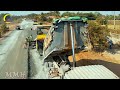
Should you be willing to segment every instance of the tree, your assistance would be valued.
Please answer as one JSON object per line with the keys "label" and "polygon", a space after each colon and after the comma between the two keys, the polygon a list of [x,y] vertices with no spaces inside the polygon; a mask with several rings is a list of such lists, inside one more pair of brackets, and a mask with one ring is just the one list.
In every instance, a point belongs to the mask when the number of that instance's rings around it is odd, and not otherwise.
{"label": "tree", "polygon": [[106,15],[106,19],[110,20],[114,20],[114,16],[112,15]]}
{"label": "tree", "polygon": [[41,20],[39,19],[41,18],[37,15],[33,17],[35,18],[34,19],[37,21]]}
{"label": "tree", "polygon": [[97,49],[101,50],[102,50],[106,49],[107,45],[106,41],[107,43],[107,41],[106,37],[109,36],[109,29],[108,31],[107,27],[104,27],[95,22],[90,21],[88,22],[89,24],[89,28],[88,26],[90,40],[92,47],[93,45],[93,50],[95,50],[96,48],[96,46],[98,46]]}
{"label": "tree", "polygon": [[95,14],[91,12],[89,13],[84,13],[84,16],[88,18],[90,20],[95,20],[96,18]]}
{"label": "tree", "polygon": [[60,12],[58,11],[54,11],[54,15],[58,17],[60,16]]}
{"label": "tree", "polygon": [[102,16],[100,18],[99,16],[96,20],[97,23],[101,25],[107,25],[108,21],[107,18],[106,18]]}
{"label": "tree", "polygon": [[52,18],[48,18],[47,20],[48,22],[52,22],[54,20]]}
{"label": "tree", "polygon": [[39,14],[37,14],[33,13],[29,14],[23,17],[26,17],[30,19],[35,19],[38,15]]}
{"label": "tree", "polygon": [[60,17],[60,12],[58,11],[51,11],[47,13],[46,12],[46,16],[53,16]]}
{"label": "tree", "polygon": [[43,13],[42,12],[40,19],[42,21],[47,21],[46,15],[45,17]]}
{"label": "tree", "polygon": [[101,13],[97,12],[94,13],[94,14],[96,18],[101,17],[103,15]]}
{"label": "tree", "polygon": [[71,17],[72,16],[76,16],[76,14],[75,13],[67,12],[69,11],[65,12],[61,15],[62,17],[67,16]]}

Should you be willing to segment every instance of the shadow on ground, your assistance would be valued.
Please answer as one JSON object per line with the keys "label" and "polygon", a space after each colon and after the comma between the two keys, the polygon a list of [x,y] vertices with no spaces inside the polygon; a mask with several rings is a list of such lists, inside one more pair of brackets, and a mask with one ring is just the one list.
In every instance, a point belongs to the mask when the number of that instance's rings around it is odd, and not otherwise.
{"label": "shadow on ground", "polygon": [[118,54],[118,53],[120,50],[120,44],[114,44],[112,48],[113,49],[107,49],[106,51],[112,54]]}
{"label": "shadow on ground", "polygon": [[[110,70],[114,73],[119,77],[120,77],[120,64],[118,64],[114,63],[101,60],[97,60],[87,59],[82,59],[76,62],[76,66],[80,66],[93,65],[102,65],[109,69]],[[72,63],[71,62],[71,64],[72,64]]]}
{"label": "shadow on ground", "polygon": [[120,49],[119,48],[117,49],[111,49],[105,50],[109,53],[114,54],[120,54],[119,51],[120,53]]}

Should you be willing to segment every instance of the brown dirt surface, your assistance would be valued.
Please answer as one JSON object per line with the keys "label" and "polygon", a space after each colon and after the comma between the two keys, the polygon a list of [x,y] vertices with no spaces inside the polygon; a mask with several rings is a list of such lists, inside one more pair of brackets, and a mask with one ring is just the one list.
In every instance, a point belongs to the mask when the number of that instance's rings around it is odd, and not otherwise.
{"label": "brown dirt surface", "polygon": [[[87,52],[80,52],[76,54],[75,55],[76,61],[78,66],[81,65],[95,64],[100,64],[102,63],[98,61],[102,61],[109,62],[113,63],[120,64],[120,60],[117,59],[120,59],[120,55],[116,54],[111,54],[106,52],[102,53],[97,53],[93,51],[89,51]],[[72,56],[69,56],[68,58],[70,62],[73,62]]]}
{"label": "brown dirt surface", "polygon": [[16,23],[10,23],[9,25],[8,23],[9,31],[5,33],[2,37],[1,39],[0,37],[0,41],[4,39],[4,37],[8,36],[15,28],[18,24]]}
{"label": "brown dirt surface", "polygon": [[[114,73],[119,77],[120,77],[120,55],[118,54],[113,53],[115,54],[111,53],[110,53],[106,51],[102,53],[98,53],[91,51],[87,51],[89,52],[80,52],[76,54],[75,53],[76,61],[76,66],[80,66],[93,65],[102,65],[109,69],[110,70]],[[68,58],[72,65],[73,59],[72,61],[72,56],[69,56]]]}
{"label": "brown dirt surface", "polygon": [[46,22],[43,23],[46,25],[52,25],[52,23]]}
{"label": "brown dirt surface", "polygon": [[10,30],[14,30],[15,28],[18,24],[16,23],[12,23],[8,25]]}
{"label": "brown dirt surface", "polygon": [[[114,57],[109,56],[105,53],[98,53],[91,51],[87,51],[89,52],[82,52],[75,54],[76,60],[77,61],[82,60],[80,59],[85,59],[98,60],[98,59],[102,60],[116,63],[116,62],[120,63],[120,60],[119,62],[115,60],[114,61]],[[72,60],[72,56],[69,56],[69,57],[70,62],[74,61]]]}

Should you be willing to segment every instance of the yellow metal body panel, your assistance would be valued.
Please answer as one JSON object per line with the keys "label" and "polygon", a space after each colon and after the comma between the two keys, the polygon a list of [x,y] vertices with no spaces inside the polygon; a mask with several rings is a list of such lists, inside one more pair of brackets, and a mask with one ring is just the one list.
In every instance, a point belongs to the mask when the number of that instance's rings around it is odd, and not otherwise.
{"label": "yellow metal body panel", "polygon": [[37,35],[37,40],[44,40],[46,36],[46,34],[41,34],[43,35]]}
{"label": "yellow metal body panel", "polygon": [[38,25],[40,23],[34,22],[33,25]]}
{"label": "yellow metal body panel", "polygon": [[41,34],[43,35],[37,35],[36,42],[36,48],[38,51],[38,45],[37,40],[44,40],[46,36],[46,34]]}

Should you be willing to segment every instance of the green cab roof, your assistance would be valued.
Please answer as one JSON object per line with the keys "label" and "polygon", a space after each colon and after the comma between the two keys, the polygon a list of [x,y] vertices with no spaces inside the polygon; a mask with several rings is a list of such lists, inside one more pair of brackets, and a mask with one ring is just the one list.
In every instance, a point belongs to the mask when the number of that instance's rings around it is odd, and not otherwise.
{"label": "green cab roof", "polygon": [[58,22],[59,21],[77,21],[75,20],[79,21],[79,20],[83,22],[87,22],[88,19],[86,17],[82,17],[76,16],[74,17],[62,18],[58,19],[54,19],[53,22],[54,23]]}

